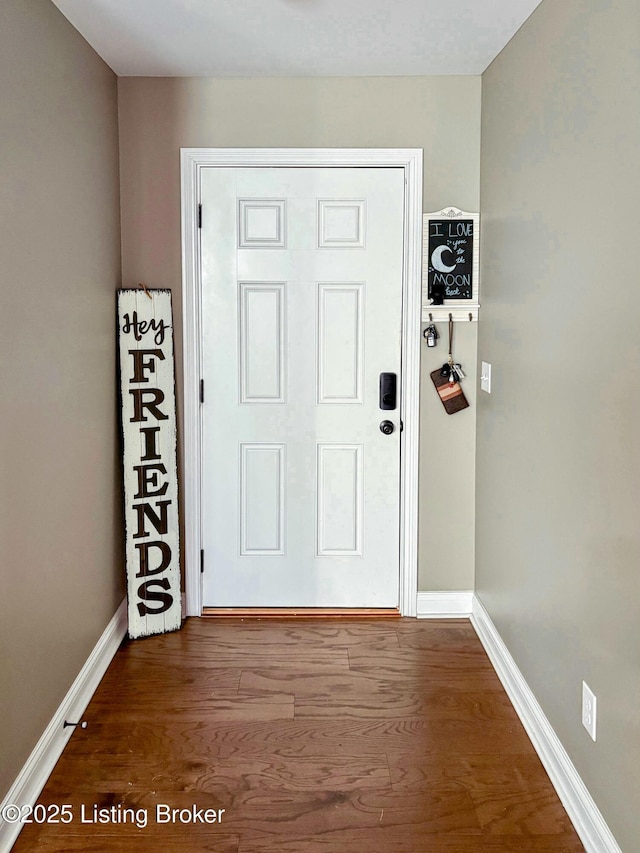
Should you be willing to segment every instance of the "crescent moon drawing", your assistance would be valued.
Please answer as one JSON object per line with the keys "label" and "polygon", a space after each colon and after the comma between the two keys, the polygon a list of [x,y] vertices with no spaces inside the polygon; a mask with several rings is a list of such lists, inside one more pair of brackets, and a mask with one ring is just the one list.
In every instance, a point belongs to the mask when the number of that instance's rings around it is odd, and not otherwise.
{"label": "crescent moon drawing", "polygon": [[451,252],[451,249],[446,245],[441,245],[434,250],[431,257],[432,264],[435,270],[445,273],[454,271],[456,268],[455,264],[452,266],[447,266],[442,259],[442,253],[446,251]]}

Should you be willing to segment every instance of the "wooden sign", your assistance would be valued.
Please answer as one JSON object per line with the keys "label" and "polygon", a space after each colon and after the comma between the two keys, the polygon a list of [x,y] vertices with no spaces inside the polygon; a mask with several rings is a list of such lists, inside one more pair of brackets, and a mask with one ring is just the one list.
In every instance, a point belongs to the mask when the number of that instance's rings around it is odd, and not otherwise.
{"label": "wooden sign", "polygon": [[176,416],[171,292],[167,290],[118,290],[118,324],[121,402],[122,413],[128,619],[129,637],[134,638],[176,630],[181,626],[181,612],[176,433]]}
{"label": "wooden sign", "polygon": [[432,213],[424,214],[423,221],[423,306],[434,297],[434,290],[440,288],[446,304],[478,304],[479,246],[479,215],[463,211],[457,208],[451,207]]}

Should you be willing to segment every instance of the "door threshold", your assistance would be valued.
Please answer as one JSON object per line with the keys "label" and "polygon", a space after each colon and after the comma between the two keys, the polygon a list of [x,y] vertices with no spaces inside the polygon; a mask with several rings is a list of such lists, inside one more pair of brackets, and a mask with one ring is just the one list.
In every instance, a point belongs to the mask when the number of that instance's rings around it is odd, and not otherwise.
{"label": "door threshold", "polygon": [[201,616],[208,618],[276,619],[288,618],[305,619],[321,618],[326,619],[359,619],[382,618],[400,618],[400,612],[398,608],[297,608],[225,608],[203,607]]}

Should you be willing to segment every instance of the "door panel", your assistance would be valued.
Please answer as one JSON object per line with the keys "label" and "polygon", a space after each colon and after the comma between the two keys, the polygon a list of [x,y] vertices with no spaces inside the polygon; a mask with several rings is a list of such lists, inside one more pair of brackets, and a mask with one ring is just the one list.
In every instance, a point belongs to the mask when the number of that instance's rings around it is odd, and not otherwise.
{"label": "door panel", "polygon": [[240,520],[241,542],[240,555],[284,555],[285,455],[285,444],[241,444],[240,496]]}
{"label": "door panel", "polygon": [[286,317],[286,283],[240,282],[238,290],[240,326],[239,335],[240,404],[267,403],[285,403],[286,361],[287,355],[285,339]]}
{"label": "door panel", "polygon": [[320,405],[330,403],[362,403],[364,356],[364,283],[318,283],[318,300],[316,338],[318,342],[317,362],[318,372],[318,401]]}
{"label": "door panel", "polygon": [[363,504],[363,480],[362,445],[344,445],[318,444],[317,489],[317,556],[341,555],[362,556]]}
{"label": "door panel", "polygon": [[395,607],[399,602],[399,409],[384,413],[397,428],[390,436],[380,432],[379,373],[400,373],[404,194],[404,170],[391,168],[207,168],[202,174],[203,225],[201,239],[203,374],[207,391],[203,408],[202,537],[205,550],[204,606],[218,607]]}

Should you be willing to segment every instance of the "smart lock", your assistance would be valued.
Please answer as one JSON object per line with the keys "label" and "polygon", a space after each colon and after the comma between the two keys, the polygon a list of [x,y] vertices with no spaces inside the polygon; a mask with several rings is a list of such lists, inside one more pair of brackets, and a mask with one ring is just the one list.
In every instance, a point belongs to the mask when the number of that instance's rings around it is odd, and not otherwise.
{"label": "smart lock", "polygon": [[379,387],[379,408],[382,410],[392,410],[396,409],[397,385],[397,377],[395,373],[383,373],[380,374]]}

